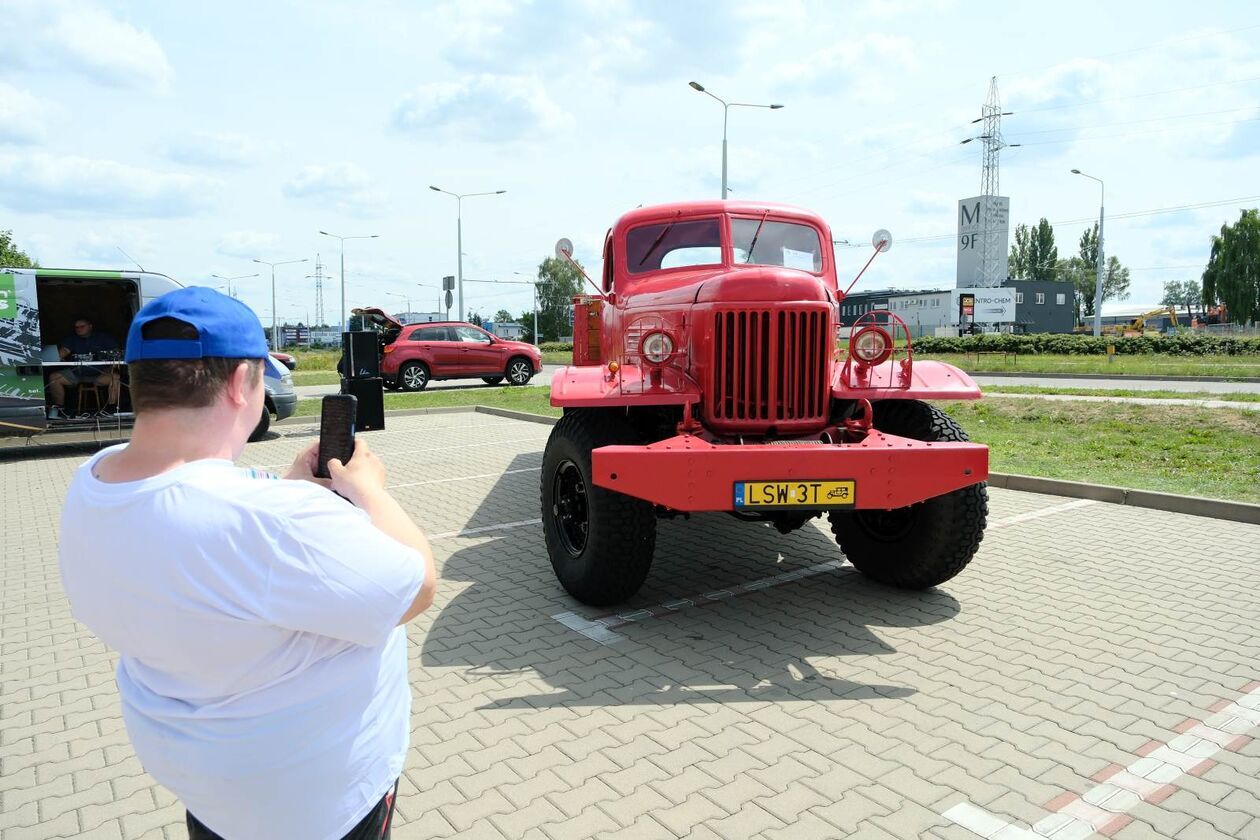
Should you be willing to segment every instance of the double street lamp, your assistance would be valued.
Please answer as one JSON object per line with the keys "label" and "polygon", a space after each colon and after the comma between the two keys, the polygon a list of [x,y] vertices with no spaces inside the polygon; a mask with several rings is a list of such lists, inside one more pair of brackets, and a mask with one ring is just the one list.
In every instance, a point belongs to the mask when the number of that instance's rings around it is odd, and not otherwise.
{"label": "double street lamp", "polygon": [[234,276],[224,276],[216,274],[212,274],[211,277],[217,279],[227,281],[227,289],[229,296],[235,297],[232,285],[232,281],[238,281],[236,280],[255,278],[259,276],[258,272],[253,274]]}
{"label": "double street lamp", "polygon": [[762,108],[773,110],[781,109],[785,106],[781,104],[761,104],[729,102],[717,96],[696,81],[691,81],[688,86],[713,98],[724,107],[722,150],[722,177],[721,198],[726,199],[729,192],[727,184],[727,127],[730,107],[739,107]]}
{"label": "double street lamp", "polygon": [[275,268],[280,265],[303,263],[309,261],[305,258],[300,259],[275,262],[271,262],[253,258],[253,262],[270,266],[271,268],[272,316],[272,332],[271,330],[272,347],[274,351],[279,351],[278,335],[276,313],[276,301]]}
{"label": "double street lamp", "polygon": [[505,194],[506,190],[500,190],[467,194],[460,194],[445,190],[435,186],[430,186],[431,190],[457,198],[457,281],[458,303],[458,320],[464,320],[467,314],[464,310],[462,285],[463,281],[462,268],[462,198]]}
{"label": "double street lamp", "polygon": [[344,256],[344,241],[354,239],[367,239],[380,238],[375,234],[370,235],[342,236],[322,230],[318,233],[340,240],[340,317],[341,329],[349,330],[345,306],[345,279]]}
{"label": "double street lamp", "polygon": [[1094,305],[1094,312],[1093,335],[1097,337],[1101,336],[1101,311],[1103,296],[1103,279],[1105,259],[1104,248],[1105,185],[1101,179],[1087,174],[1078,169],[1072,169],[1071,173],[1085,177],[1098,182],[1100,186],[1100,208],[1096,273],[1096,289]]}

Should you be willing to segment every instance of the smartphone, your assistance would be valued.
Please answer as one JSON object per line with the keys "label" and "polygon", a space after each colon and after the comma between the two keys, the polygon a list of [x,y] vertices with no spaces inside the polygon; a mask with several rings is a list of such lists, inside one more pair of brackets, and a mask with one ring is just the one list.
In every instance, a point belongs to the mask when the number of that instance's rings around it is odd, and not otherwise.
{"label": "smartphone", "polygon": [[355,445],[355,423],[357,408],[357,398],[350,394],[324,395],[322,402],[320,431],[316,477],[329,478],[328,461],[336,458],[345,464],[351,459]]}

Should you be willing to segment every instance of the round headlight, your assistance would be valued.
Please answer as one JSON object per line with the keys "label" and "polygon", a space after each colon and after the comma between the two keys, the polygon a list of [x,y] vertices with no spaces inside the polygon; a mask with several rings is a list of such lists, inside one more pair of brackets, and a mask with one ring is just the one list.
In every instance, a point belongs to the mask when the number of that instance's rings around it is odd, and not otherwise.
{"label": "round headlight", "polygon": [[892,351],[892,340],[885,330],[872,326],[861,329],[851,342],[850,352],[858,361],[868,364],[879,364],[886,360]]}
{"label": "round headlight", "polygon": [[668,360],[675,350],[673,339],[665,332],[652,332],[643,338],[641,345],[641,351],[644,358],[649,362],[655,364],[662,364]]}

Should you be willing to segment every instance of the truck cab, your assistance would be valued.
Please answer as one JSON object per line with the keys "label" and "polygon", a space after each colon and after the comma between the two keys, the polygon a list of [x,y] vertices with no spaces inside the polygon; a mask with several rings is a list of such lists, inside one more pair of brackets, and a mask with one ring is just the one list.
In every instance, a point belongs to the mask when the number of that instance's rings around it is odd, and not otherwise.
{"label": "truck cab", "polygon": [[[921,588],[942,582],[960,571],[977,548],[984,525],[987,448],[968,442],[962,430],[927,400],[978,399],[981,391],[965,373],[944,363],[914,360],[909,331],[895,316],[865,318],[839,335],[838,310],[845,293],[838,280],[830,229],[820,215],[787,205],[740,201],[703,201],[640,208],[621,216],[606,235],[598,292],[575,299],[574,363],[553,376],[551,402],[566,412],[548,442],[542,477],[543,523],[553,567],[568,592],[590,604],[614,603],[632,595],[648,574],[656,517],[724,510],[743,520],[770,522],[784,533],[826,514],[845,554],[860,570],[889,584]],[[969,511],[959,519],[963,536],[923,545],[923,534],[942,526],[957,508]],[[879,232],[871,258],[887,249],[891,238]],[[894,553],[909,558],[890,568]]]}

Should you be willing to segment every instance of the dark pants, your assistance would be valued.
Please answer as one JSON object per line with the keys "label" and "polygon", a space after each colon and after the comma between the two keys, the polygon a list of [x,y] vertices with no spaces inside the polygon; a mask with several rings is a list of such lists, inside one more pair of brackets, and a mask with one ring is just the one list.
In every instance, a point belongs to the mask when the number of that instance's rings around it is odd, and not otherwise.
{"label": "dark pants", "polygon": [[[387,840],[390,836],[390,825],[395,804],[397,781],[394,786],[362,820],[344,836],[343,840]],[[225,840],[205,826],[190,813],[186,811],[186,823],[190,840]]]}

